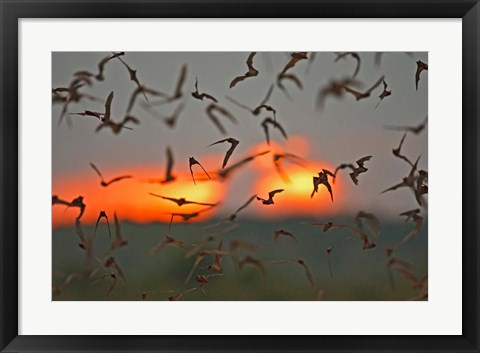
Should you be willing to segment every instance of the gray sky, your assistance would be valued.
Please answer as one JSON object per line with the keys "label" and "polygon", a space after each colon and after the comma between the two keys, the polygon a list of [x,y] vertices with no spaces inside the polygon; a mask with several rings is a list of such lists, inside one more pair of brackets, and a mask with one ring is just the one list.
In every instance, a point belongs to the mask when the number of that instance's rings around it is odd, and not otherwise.
{"label": "gray sky", "polygon": [[[136,68],[140,83],[167,93],[173,92],[182,65],[187,63],[188,69],[183,100],[186,106],[175,129],[169,129],[161,122],[151,117],[137,105],[131,113],[142,121],[133,131],[124,131],[115,137],[107,128],[95,134],[98,122],[91,118],[73,117],[73,128],[56,124],[62,107],[56,104],[52,110],[53,148],[53,183],[71,175],[91,172],[87,163],[95,160],[103,169],[142,164],[158,164],[163,171],[165,161],[164,150],[167,145],[172,145],[177,164],[187,163],[189,155],[201,156],[214,152],[207,145],[223,137],[206,116],[204,107],[208,104],[194,99],[190,94],[198,77],[200,91],[211,94],[233,113],[239,122],[236,126],[225,120],[221,120],[230,135],[242,141],[232,158],[239,158],[265,139],[260,123],[266,113],[257,118],[224,98],[228,95],[245,104],[253,107],[261,101],[278,74],[289,60],[289,53],[257,53],[253,64],[259,71],[259,75],[239,83],[232,89],[228,88],[231,79],[248,71],[245,62],[248,53],[222,52],[128,52],[123,58],[132,68]],[[375,110],[381,88],[376,89],[370,98],[358,102],[348,93],[343,100],[327,99],[324,111],[315,110],[315,102],[319,89],[327,84],[331,79],[349,76],[354,72],[356,63],[351,57],[334,63],[334,53],[320,52],[316,56],[308,74],[304,73],[308,62],[301,61],[291,70],[303,81],[304,89],[300,91],[290,83],[286,83],[293,100],[288,99],[277,87],[268,103],[276,108],[278,121],[283,125],[290,136],[302,135],[310,141],[308,159],[324,161],[334,167],[344,162],[352,162],[365,155],[374,155],[368,165],[369,171],[360,177],[360,184],[357,188],[345,174],[344,185],[354,207],[396,214],[400,211],[417,207],[410,192],[402,191],[379,195],[380,191],[400,181],[409,171],[408,165],[392,155],[391,149],[397,147],[403,133],[384,129],[385,125],[419,125],[428,113],[428,71],[422,74],[419,90],[415,90],[416,59],[428,62],[427,53],[413,53],[412,58],[402,53],[385,53],[380,67],[374,66],[374,53],[360,53],[362,64],[357,78],[368,88],[383,74],[392,92]],[[129,79],[126,69],[117,59],[106,64],[105,81],[96,83],[85,91],[104,100],[113,89],[115,95],[112,106],[113,121],[121,120],[125,114],[129,98],[136,86]],[[96,71],[98,62],[109,53],[86,52],[52,53],[52,87],[67,86],[76,70]],[[402,151],[412,160],[421,155],[419,167],[427,171],[427,130],[418,136],[408,135]],[[84,101],[69,107],[69,112],[79,112],[85,109],[103,111],[103,103]],[[250,182],[243,179],[235,188],[229,188],[234,198],[245,196],[239,185]],[[166,115],[173,111],[178,103],[158,107],[159,111]],[[286,142],[275,130],[270,137],[284,147]]]}

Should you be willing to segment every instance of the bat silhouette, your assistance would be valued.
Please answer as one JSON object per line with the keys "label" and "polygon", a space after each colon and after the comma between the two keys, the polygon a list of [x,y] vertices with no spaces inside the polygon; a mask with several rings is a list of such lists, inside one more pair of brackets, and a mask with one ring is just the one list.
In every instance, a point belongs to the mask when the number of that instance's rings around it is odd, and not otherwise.
{"label": "bat silhouette", "polygon": [[401,213],[400,216],[406,216],[405,222],[412,220],[412,221],[415,225],[414,229],[409,232],[395,247],[396,248],[403,244],[418,234],[422,226],[423,222],[423,217],[419,215],[420,211],[420,209],[414,209]]}
{"label": "bat silhouette", "polygon": [[100,178],[101,180],[100,184],[104,187],[107,187],[113,183],[125,179],[132,178],[132,176],[130,175],[128,175],[116,177],[112,179],[107,182],[104,179],[101,173],[97,167],[92,163],[90,163],[90,165]]}
{"label": "bat silhouette", "polygon": [[253,59],[257,52],[253,52],[249,54],[249,55],[246,62],[248,69],[248,71],[243,75],[235,77],[231,82],[229,88],[233,88],[237,83],[242,81],[250,77],[254,77],[258,75],[258,70],[253,67]]}
{"label": "bat silhouette", "polygon": [[424,183],[428,180],[428,172],[427,172],[423,170],[419,170],[419,175],[416,182],[415,195],[417,202],[421,207],[423,203],[422,199],[422,195],[428,193],[428,187],[429,186]]}
{"label": "bat silhouette", "polygon": [[229,159],[233,153],[236,147],[238,146],[239,142],[239,141],[234,138],[230,138],[232,137],[224,139],[223,139],[213,143],[208,146],[212,146],[217,144],[226,142],[230,143],[231,146],[230,147],[227,151],[224,158],[222,166],[222,170],[226,165]]}
{"label": "bat silhouette", "polygon": [[388,86],[384,79],[383,81],[383,84],[384,88],[382,92],[379,97],[380,100],[375,107],[375,109],[377,108],[379,104],[383,101],[384,98],[390,96],[392,93],[391,89],[389,92],[387,89]]}
{"label": "bat silhouette", "polygon": [[382,193],[395,190],[402,187],[407,187],[411,188],[415,190],[414,186],[415,178],[415,173],[417,169],[418,162],[420,158],[420,156],[419,156],[414,164],[413,164],[409,174],[407,177],[402,178],[402,182],[399,183],[381,192]]}
{"label": "bat silhouette", "polygon": [[333,97],[337,99],[343,98],[344,96],[346,86],[357,87],[361,86],[359,81],[351,77],[347,77],[347,78],[331,80],[328,84],[320,89],[317,97],[316,108],[322,111],[325,105],[325,101],[327,97]]}
{"label": "bat silhouette", "polygon": [[262,201],[262,204],[267,205],[269,205],[274,204],[273,197],[278,193],[280,193],[284,191],[284,189],[275,189],[277,190],[270,191],[268,195],[269,196],[268,199],[264,199],[257,196],[257,200]]}
{"label": "bat silhouette", "polygon": [[153,193],[148,193],[151,195],[157,197],[174,202],[175,203],[179,206],[181,206],[187,204],[193,204],[198,205],[209,206],[213,207],[217,205],[217,203],[213,204],[209,203],[204,203],[186,200],[185,198],[177,198],[167,197]]}
{"label": "bat silhouette", "polygon": [[246,208],[257,196],[256,194],[252,196],[241,206],[232,214],[228,217],[228,220],[233,221],[237,218],[239,212]]}
{"label": "bat silhouette", "polygon": [[411,166],[413,166],[413,163],[405,156],[401,154],[401,149],[403,145],[404,141],[406,137],[406,133],[403,134],[405,135],[403,135],[399,145],[397,148],[393,149],[392,150],[393,155],[405,161]]}
{"label": "bat silhouette", "polygon": [[106,293],[105,297],[108,297],[111,293],[115,287],[116,283],[116,275],[113,271],[112,273],[104,275],[92,283],[92,285],[93,285],[108,278],[112,278],[113,279],[112,283],[108,289]]}
{"label": "bat silhouette", "polygon": [[266,96],[259,105],[253,108],[251,108],[243,104],[228,96],[226,98],[236,105],[250,112],[252,115],[257,116],[261,113],[262,109],[272,113],[275,121],[276,119],[276,110],[271,106],[266,104],[266,103],[269,99],[273,91],[274,86],[272,85],[271,85],[268,91]]}
{"label": "bat silhouette", "polygon": [[193,181],[195,185],[197,185],[196,184],[193,171],[192,168],[193,165],[199,165],[204,172],[207,176],[210,180],[211,179],[210,175],[207,172],[199,162],[193,157],[189,157],[189,167],[192,178]]}
{"label": "bat silhouette", "polygon": [[355,97],[357,101],[370,97],[372,91],[376,89],[384,80],[384,76],[382,76],[378,81],[374,83],[374,85],[370,87],[367,91],[361,92],[350,87],[346,85],[342,86],[345,90],[345,91],[350,93]]}
{"label": "bat silhouette", "polygon": [[123,273],[123,272],[113,256],[109,256],[102,262],[101,262],[104,267],[107,268],[113,268],[117,274],[121,277],[124,282],[126,282],[126,278]]}
{"label": "bat silhouette", "polygon": [[128,113],[132,110],[139,95],[146,95],[166,97],[167,95],[164,93],[154,89],[142,85],[142,86],[136,88],[130,97],[127,109],[127,113]]}
{"label": "bat silhouette", "polygon": [[137,70],[136,69],[132,69],[120,56],[115,57],[125,66],[128,71],[130,80],[134,82],[141,91],[146,101],[148,102],[148,99],[145,93],[142,88],[143,87],[138,79],[137,72]]}
{"label": "bat silhouette", "polygon": [[216,112],[222,115],[227,118],[235,124],[236,124],[237,120],[235,118],[229,111],[222,107],[214,103],[213,103],[206,107],[206,113],[210,119],[221,133],[224,135],[228,133],[227,132],[214,112]]}
{"label": "bat silhouette", "polygon": [[196,78],[195,85],[195,91],[190,94],[196,99],[204,101],[203,100],[204,98],[209,99],[216,103],[218,103],[218,100],[209,94],[205,93],[199,93],[198,84],[198,78]]}
{"label": "bat silhouette", "polygon": [[245,265],[248,264],[255,266],[260,272],[264,278],[266,276],[266,272],[264,267],[260,260],[257,259],[249,255],[246,255],[245,257],[238,262],[238,266],[241,271]]}
{"label": "bat silhouette", "polygon": [[105,218],[107,224],[109,237],[111,240],[111,235],[109,223],[108,217],[105,211],[100,211],[99,215],[96,222],[94,233],[94,238],[95,238],[98,226],[99,223],[102,218]]}
{"label": "bat silhouette", "polygon": [[356,161],[357,166],[359,167],[356,167],[352,164],[342,164],[336,168],[333,178],[334,182],[337,174],[339,170],[347,168],[351,169],[352,171],[349,175],[356,186],[357,184],[358,186],[358,176],[363,173],[364,173],[369,170],[364,165],[365,162],[370,160],[372,156],[365,156]]}
{"label": "bat silhouette", "polygon": [[218,177],[223,180],[224,179],[226,179],[229,175],[242,166],[252,161],[256,158],[260,156],[264,155],[270,152],[271,151],[265,151],[258,153],[244,158],[238,162],[232,165],[217,172]]}
{"label": "bat silhouette", "polygon": [[378,219],[373,213],[369,213],[364,211],[359,211],[355,217],[355,221],[359,229],[363,229],[363,220],[365,220],[368,224],[370,228],[374,233],[376,238],[380,233],[380,223]]}
{"label": "bat silhouette", "polygon": [[331,229],[343,228],[347,227],[347,225],[339,224],[334,224],[334,223],[330,221],[326,223],[311,223],[310,225],[321,228],[323,231],[324,232],[325,232]]}
{"label": "bat silhouette", "polygon": [[115,238],[113,242],[112,241],[111,249],[114,250],[121,247],[126,246],[128,243],[128,241],[124,240],[122,237],[121,233],[120,224],[118,220],[116,212],[114,212],[115,233]]}
{"label": "bat silhouette", "polygon": [[278,242],[280,238],[280,236],[287,236],[291,238],[296,242],[298,243],[298,241],[296,237],[290,232],[286,230],[282,229],[278,230],[275,230],[274,233],[274,238],[275,242]]}
{"label": "bat silhouette", "polygon": [[357,61],[357,64],[354,72],[352,76],[352,78],[355,78],[357,75],[360,69],[361,64],[361,60],[359,54],[355,52],[344,52],[342,53],[335,53],[336,56],[335,61],[336,62],[337,62],[341,59],[345,59],[347,56],[351,56],[353,58]]}
{"label": "bat silhouette", "polygon": [[[217,253],[216,252],[214,261],[212,264],[207,266],[207,269],[213,272],[218,273],[222,273],[223,271],[223,267],[222,269],[221,263],[223,255],[219,253]],[[221,240],[218,245],[217,248],[218,252],[222,251],[223,247],[223,240]]]}
{"label": "bat silhouette", "polygon": [[95,74],[89,71],[78,71],[73,74],[74,76],[79,77],[89,77],[87,78],[93,77],[98,81],[104,81],[105,77],[104,78],[104,73],[105,65],[111,60],[117,57],[123,56],[126,54],[123,52],[115,52],[103,58],[98,64],[98,72],[99,73]]}
{"label": "bat silhouette", "polygon": [[419,60],[416,62],[417,66],[417,67],[415,75],[415,82],[417,92],[418,90],[418,84],[420,80],[420,75],[423,71],[427,71],[428,69],[428,64],[425,63]]}
{"label": "bat silhouette", "polygon": [[273,155],[273,162],[276,169],[279,174],[283,180],[284,181],[290,183],[291,181],[287,174],[285,172],[282,166],[282,162],[285,160],[288,160],[293,163],[302,166],[304,166],[304,161],[302,158],[290,153],[276,153],[274,154]]}
{"label": "bat silhouette", "polygon": [[389,129],[394,130],[404,131],[412,133],[416,135],[420,134],[425,128],[427,123],[428,117],[427,115],[422,123],[416,126],[386,126],[385,128]]}
{"label": "bat silhouette", "polygon": [[186,80],[187,72],[187,66],[185,63],[181,68],[179,77],[174,91],[171,95],[160,101],[154,102],[151,103],[152,106],[166,104],[166,103],[170,103],[181,98],[183,95],[182,89]]}
{"label": "bat silhouette", "polygon": [[274,128],[278,128],[285,139],[288,139],[287,135],[283,127],[278,122],[273,119],[269,117],[267,117],[262,121],[261,125],[263,128],[266,138],[267,143],[269,146],[270,142],[269,129],[268,125],[272,125]]}
{"label": "bat silhouette", "polygon": [[189,247],[184,243],[175,239],[168,235],[150,251],[150,255],[152,256],[158,253],[166,246],[173,246],[177,248],[185,251],[189,249]]}
{"label": "bat silhouette", "polygon": [[313,192],[312,190],[311,198],[313,198],[314,194],[319,192],[318,191],[318,187],[323,184],[326,187],[330,194],[332,202],[333,202],[333,194],[331,186],[328,180],[328,176],[330,176],[334,177],[334,173],[333,175],[329,170],[323,169],[321,170],[323,171],[318,173],[318,178],[317,176],[313,176]]}

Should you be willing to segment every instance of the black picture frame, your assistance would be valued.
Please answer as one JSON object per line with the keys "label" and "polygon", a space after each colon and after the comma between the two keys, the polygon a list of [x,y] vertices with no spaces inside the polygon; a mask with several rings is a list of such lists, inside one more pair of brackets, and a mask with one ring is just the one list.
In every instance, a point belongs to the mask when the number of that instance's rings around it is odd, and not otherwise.
{"label": "black picture frame", "polygon": [[[242,1],[212,0],[142,0],[65,1],[47,0],[0,0],[1,24],[0,61],[1,68],[0,123],[1,146],[0,175],[0,248],[1,254],[0,291],[0,348],[2,352],[174,352],[214,351],[219,352],[331,352],[368,352],[372,351],[393,352],[479,352],[479,243],[478,239],[479,149],[479,118],[480,78],[479,74],[480,6],[478,0],[340,0],[334,1],[310,0],[252,0]],[[251,336],[247,338],[239,336],[18,336],[18,134],[18,19],[23,18],[241,18],[245,17],[266,18],[462,18],[463,93],[462,148],[463,175],[462,204],[463,208],[462,303],[462,320],[463,334],[458,336]],[[445,175],[451,179],[455,175]]]}

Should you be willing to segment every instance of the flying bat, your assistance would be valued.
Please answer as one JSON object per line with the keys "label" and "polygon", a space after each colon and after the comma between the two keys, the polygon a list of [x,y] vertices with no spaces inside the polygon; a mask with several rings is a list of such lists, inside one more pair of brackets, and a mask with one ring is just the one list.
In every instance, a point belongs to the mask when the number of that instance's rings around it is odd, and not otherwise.
{"label": "flying bat", "polygon": [[227,151],[224,158],[222,166],[222,170],[226,165],[229,159],[233,153],[236,147],[238,146],[239,142],[239,141],[234,138],[230,137],[230,138],[223,139],[213,143],[208,146],[211,146],[226,142],[230,143],[231,146],[230,147]]}
{"label": "flying bat", "polygon": [[190,157],[189,160],[189,168],[191,173],[192,179],[195,185],[197,185],[196,184],[193,171],[192,168],[193,165],[199,165],[204,172],[207,176],[210,180],[211,179],[210,175],[207,172],[203,167],[194,157]]}
{"label": "flying bat", "polygon": [[110,185],[115,182],[117,182],[124,179],[132,178],[132,176],[130,175],[128,175],[116,177],[112,179],[107,182],[104,179],[101,173],[97,167],[92,163],[90,163],[90,165],[101,179],[101,183],[100,181],[101,186],[106,187]]}
{"label": "flying bat", "polygon": [[233,88],[237,83],[242,81],[250,77],[254,77],[258,75],[258,70],[253,67],[253,59],[257,52],[253,52],[249,54],[249,55],[246,62],[248,69],[248,71],[243,75],[235,77],[231,82],[229,88]]}
{"label": "flying bat", "polygon": [[264,199],[257,196],[257,200],[262,201],[262,204],[267,205],[269,205],[274,204],[273,197],[278,193],[280,193],[284,191],[284,189],[275,189],[277,190],[270,191],[268,194],[268,199]]}

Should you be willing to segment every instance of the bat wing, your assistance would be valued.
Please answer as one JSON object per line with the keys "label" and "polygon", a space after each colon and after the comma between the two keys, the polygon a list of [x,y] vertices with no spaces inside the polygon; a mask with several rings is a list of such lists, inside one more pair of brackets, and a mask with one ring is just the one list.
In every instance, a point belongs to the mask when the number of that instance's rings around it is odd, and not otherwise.
{"label": "bat wing", "polygon": [[332,177],[335,177],[335,175],[331,172],[329,170],[323,169],[322,168],[323,173]]}
{"label": "bat wing", "polygon": [[187,73],[187,66],[188,65],[184,64],[181,69],[180,75],[177,83],[176,90],[175,88],[174,96],[179,97],[182,95],[182,89],[186,79]]}
{"label": "bat wing", "polygon": [[268,122],[266,118],[262,123],[263,124],[261,124],[264,130],[265,136],[266,136],[267,144],[270,144],[269,131],[267,123]]}
{"label": "bat wing", "polygon": [[270,198],[273,198],[275,194],[280,193],[284,191],[284,189],[275,189],[277,190],[270,191],[268,195],[269,195]]}
{"label": "bat wing", "polygon": [[336,168],[334,174],[334,176],[335,178],[339,170],[347,168],[349,168],[353,170],[354,170],[354,168],[352,164],[342,164],[340,165]]}
{"label": "bat wing", "polygon": [[125,179],[132,178],[132,176],[130,175],[124,175],[126,176],[121,176],[114,178],[107,183],[107,184],[111,184],[118,181]]}
{"label": "bat wing", "polygon": [[228,138],[224,139],[223,139],[215,142],[207,146],[212,146],[218,144],[223,143],[228,141]]}
{"label": "bat wing", "polygon": [[238,144],[238,141],[237,141],[233,143],[229,149],[226,153],[222,166],[223,169],[226,165],[229,159],[233,153]]}
{"label": "bat wing", "polygon": [[286,139],[288,139],[286,132],[282,126],[277,122],[276,121],[272,121],[273,126],[279,129],[281,133],[284,137]]}
{"label": "bat wing", "polygon": [[371,156],[365,156],[355,162],[358,164],[358,165],[363,167],[363,163],[370,160],[373,157]]}
{"label": "bat wing", "polygon": [[173,177],[172,175],[173,163],[174,165],[173,153],[170,147],[168,146],[166,150],[167,160],[166,179],[167,180],[171,179]]}
{"label": "bat wing", "polygon": [[302,261],[301,265],[304,267],[305,273],[305,274],[310,285],[311,286],[313,287],[314,286],[314,282],[313,277],[307,265]]}
{"label": "bat wing", "polygon": [[251,196],[248,201],[236,210],[235,214],[239,213],[239,212],[247,207],[257,196],[256,194],[252,196]]}
{"label": "bat wing", "polygon": [[383,81],[384,83],[384,76],[382,76],[382,78],[381,76],[377,82],[375,82],[375,83],[366,93],[370,94],[373,90],[377,88]]}
{"label": "bat wing", "polygon": [[418,84],[420,80],[420,74],[422,71],[422,70],[418,64],[417,65],[417,69],[415,75],[415,80],[416,90],[418,90]]}
{"label": "bat wing", "polygon": [[405,187],[408,186],[405,182],[401,182],[401,183],[395,185],[381,192],[381,193],[385,193],[386,192],[395,190],[401,187]]}
{"label": "bat wing", "polygon": [[[92,168],[103,181],[103,177],[101,173],[97,167],[92,163],[89,163]],[[102,124],[101,126],[103,126]]]}
{"label": "bat wing", "polygon": [[213,110],[215,106],[213,104],[208,107],[207,106],[206,112],[209,117],[214,124],[221,133],[225,135],[227,133],[224,127],[213,113],[212,110]]}
{"label": "bat wing", "polygon": [[257,71],[253,66],[253,59],[256,54],[256,52],[251,52],[248,57],[246,63],[249,70],[250,71]]}
{"label": "bat wing", "polygon": [[246,79],[248,77],[245,75],[240,75],[242,76],[238,76],[233,79],[230,84],[229,88],[233,88],[237,83],[242,81]]}
{"label": "bat wing", "polygon": [[324,184],[329,192],[331,197],[331,201],[333,202],[333,194],[332,189],[329,183],[327,182],[325,183]]}
{"label": "bat wing", "polygon": [[357,63],[356,69],[355,70],[352,76],[352,77],[356,77],[360,69],[361,64],[361,60],[359,54],[357,53],[352,53],[351,55],[356,59]]}
{"label": "bat wing", "polygon": [[114,92],[112,91],[107,98],[106,102],[105,103],[105,114],[104,112],[103,122],[105,123],[109,122],[111,113],[111,104],[113,100],[114,94]]}
{"label": "bat wing", "polygon": [[260,106],[262,106],[266,104],[266,103],[270,98],[273,91],[274,85],[272,84],[267,92],[267,93],[265,97],[259,105]]}
{"label": "bat wing", "polygon": [[286,79],[292,81],[299,89],[303,89],[303,86],[300,80],[296,75],[292,74],[283,74],[280,78],[281,80]]}
{"label": "bat wing", "polygon": [[206,98],[211,100],[216,103],[219,101],[211,95],[206,93],[203,93],[200,96],[202,101],[204,97],[205,98]]}

